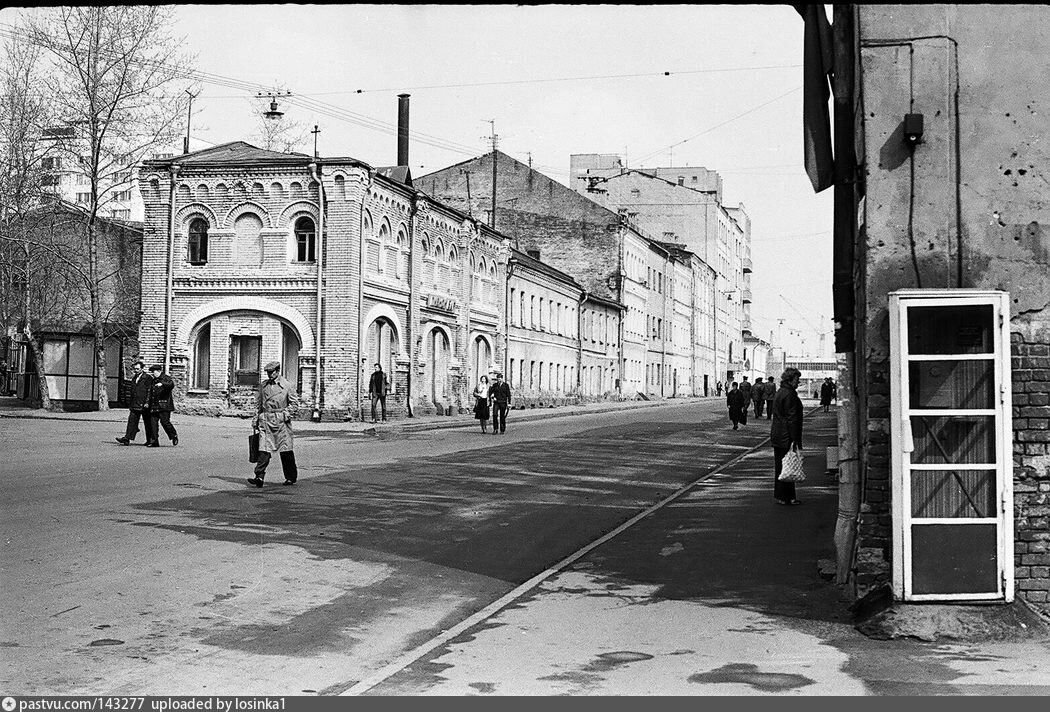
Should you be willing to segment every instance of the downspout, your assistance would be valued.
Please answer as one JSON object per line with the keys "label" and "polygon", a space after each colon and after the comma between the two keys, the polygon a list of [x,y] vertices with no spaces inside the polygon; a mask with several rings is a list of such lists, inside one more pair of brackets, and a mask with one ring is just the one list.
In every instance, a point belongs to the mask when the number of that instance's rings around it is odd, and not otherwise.
{"label": "downspout", "polygon": [[172,164],[170,168],[169,209],[169,231],[167,244],[166,267],[165,322],[165,333],[164,342],[165,346],[164,359],[165,372],[170,374],[171,366],[171,343],[173,288],[173,263],[175,228],[175,221],[176,179],[180,170],[179,166]]}
{"label": "downspout", "polygon": [[[358,305],[357,332],[357,360],[355,364],[357,373],[356,394],[356,410],[361,420],[364,421],[364,415],[362,397],[363,366],[364,361],[361,355],[361,346],[363,342],[362,324],[363,308],[363,285],[365,273],[365,256],[364,213],[364,198],[361,202],[359,229],[359,271],[357,301]],[[374,173],[370,168],[368,184],[364,187],[364,196],[367,197],[374,180]],[[412,303],[410,300],[409,310]]]}
{"label": "downspout", "polygon": [[618,373],[617,400],[623,400],[623,386],[626,378],[625,367],[625,350],[624,346],[625,328],[624,320],[628,312],[625,302],[624,294],[627,277],[624,265],[625,240],[623,222],[621,222],[619,233],[618,256],[618,279],[616,287],[616,297],[620,307],[618,322],[618,340],[617,357]]}
{"label": "downspout", "polygon": [[503,371],[505,378],[509,381],[510,376],[509,371],[509,341],[510,341],[508,312],[509,306],[509,286],[511,277],[517,264],[517,260],[512,257],[507,262],[504,300],[505,304],[503,317],[504,321],[504,343],[503,366]]}
{"label": "downspout", "polygon": [[[412,211],[408,224],[408,240],[407,277],[409,288],[409,299],[406,314],[406,327],[405,342],[408,347],[409,366],[406,376],[406,409],[408,417],[414,417],[413,400],[413,385],[412,376],[416,361],[415,341],[416,325],[413,307],[416,303],[416,288],[414,276],[415,239],[415,222],[418,211],[418,202],[419,194],[417,193],[411,202]],[[363,203],[362,206],[361,217],[362,233],[363,231]]]}
{"label": "downspout", "polygon": [[668,274],[667,270],[668,260],[665,254],[664,263],[664,268],[663,291],[661,302],[662,316],[663,318],[660,336],[661,342],[661,367],[662,372],[660,378],[660,393],[661,397],[665,397],[665,383],[667,379],[666,346],[666,335],[668,328],[667,310],[668,292],[669,294],[668,284],[670,280],[667,279]]}
{"label": "downspout", "polygon": [[576,382],[577,390],[582,400],[583,395],[582,390],[582,360],[583,350],[582,327],[582,321],[583,305],[588,297],[588,292],[583,290],[579,298],[577,313],[577,331],[576,336],[578,347],[577,365]]}
{"label": "downspout", "polygon": [[312,419],[315,423],[321,421],[320,403],[322,386],[322,301],[324,246],[324,219],[326,208],[323,184],[319,175],[318,165],[315,160],[308,165],[311,176],[318,185],[318,222],[316,239],[317,245],[316,263],[317,273],[316,300],[315,357],[315,377]]}

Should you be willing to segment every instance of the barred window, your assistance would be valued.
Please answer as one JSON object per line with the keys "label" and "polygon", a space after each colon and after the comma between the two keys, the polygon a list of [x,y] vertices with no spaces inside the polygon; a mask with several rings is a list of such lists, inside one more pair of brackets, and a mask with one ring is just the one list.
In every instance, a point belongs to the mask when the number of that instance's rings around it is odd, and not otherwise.
{"label": "barred window", "polygon": [[206,264],[208,257],[208,224],[206,220],[202,218],[195,218],[190,222],[188,236],[188,252],[187,259],[192,264],[199,265]]}

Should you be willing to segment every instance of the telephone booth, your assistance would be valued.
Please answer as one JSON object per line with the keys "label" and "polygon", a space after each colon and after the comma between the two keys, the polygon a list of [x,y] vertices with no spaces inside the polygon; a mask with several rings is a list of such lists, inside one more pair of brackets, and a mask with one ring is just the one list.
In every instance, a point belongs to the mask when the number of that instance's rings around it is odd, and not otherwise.
{"label": "telephone booth", "polygon": [[893,593],[899,601],[971,601],[1010,602],[1013,597],[1012,435],[1010,381],[1009,295],[1002,291],[914,289],[889,294],[891,365],[891,453],[893,548]]}

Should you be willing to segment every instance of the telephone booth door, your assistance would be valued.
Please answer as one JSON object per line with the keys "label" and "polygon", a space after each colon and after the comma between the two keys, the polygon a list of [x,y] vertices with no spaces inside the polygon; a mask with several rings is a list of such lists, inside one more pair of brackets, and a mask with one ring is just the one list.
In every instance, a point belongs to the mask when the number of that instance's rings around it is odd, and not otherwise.
{"label": "telephone booth door", "polygon": [[913,601],[934,600],[1012,601],[1013,595],[1012,434],[1010,398],[1009,303],[1008,293],[982,290],[902,290],[890,294],[892,511],[893,515],[893,588],[896,599]]}

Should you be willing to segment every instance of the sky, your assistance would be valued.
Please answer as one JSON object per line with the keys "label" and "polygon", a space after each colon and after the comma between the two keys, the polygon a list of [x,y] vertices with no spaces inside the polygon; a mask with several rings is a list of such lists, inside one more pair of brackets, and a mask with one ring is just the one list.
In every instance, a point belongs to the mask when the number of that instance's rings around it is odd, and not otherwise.
{"label": "sky", "polygon": [[[292,93],[277,100],[287,119],[321,131],[316,137],[321,156],[351,156],[378,167],[396,163],[397,93],[410,93],[410,166],[416,177],[489,152],[494,129],[500,150],[567,184],[570,153],[607,153],[623,155],[629,167],[702,166],[722,174],[724,204],[744,204],[752,222],[752,319],[755,336],[779,340],[794,355],[817,352],[821,330],[830,356],[832,338],[831,271],[832,190],[814,194],[802,164],[802,20],[790,5],[263,5],[178,5],[172,35],[184,38],[183,51],[195,57],[195,68],[211,78],[194,87],[191,151],[252,136],[261,120],[255,92],[276,89]],[[313,152],[313,136],[299,150]]]}

